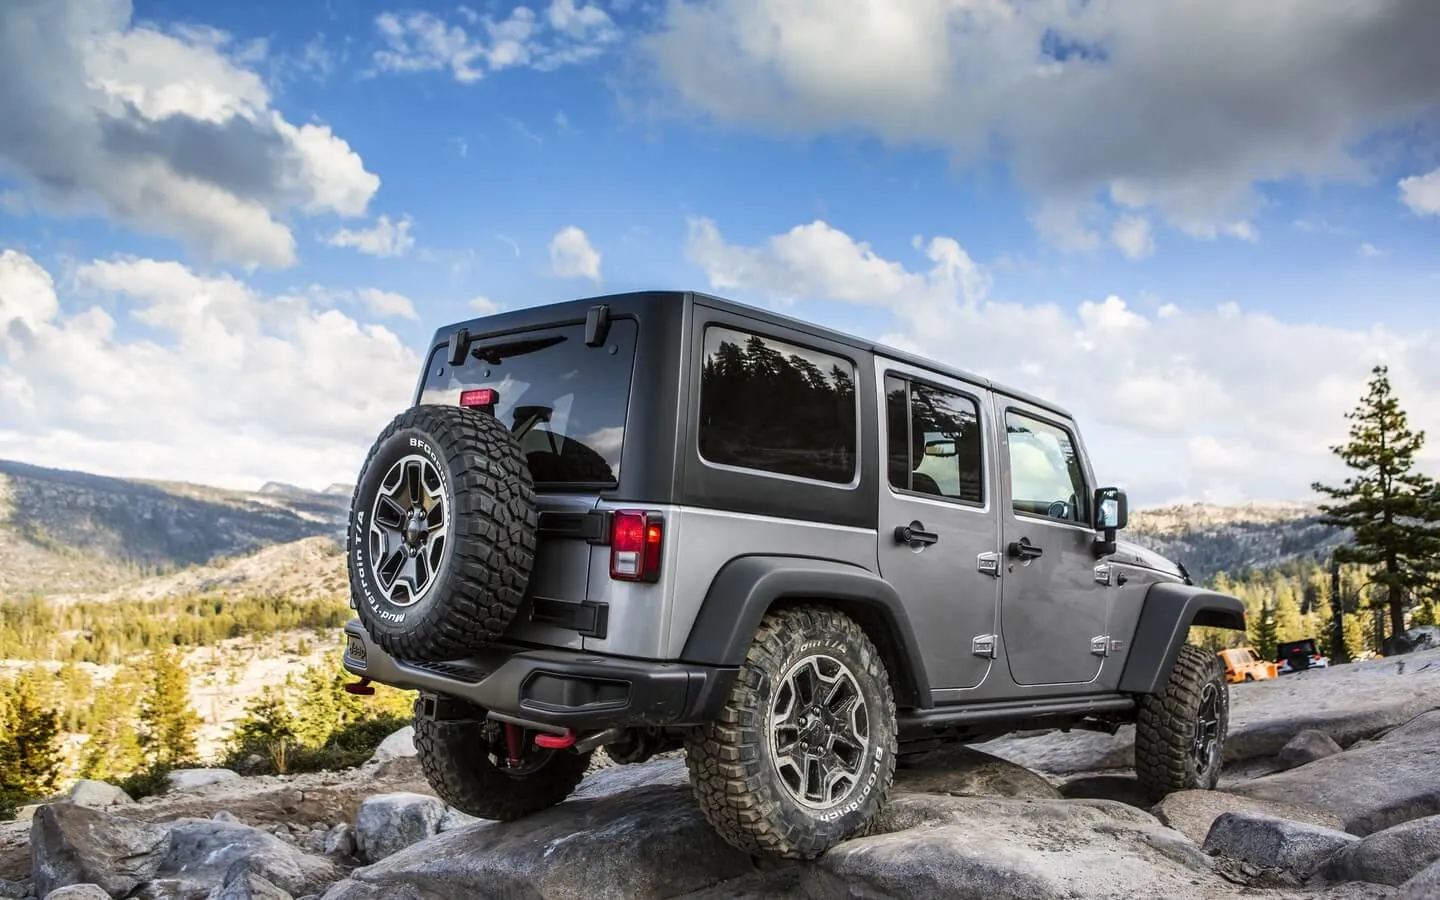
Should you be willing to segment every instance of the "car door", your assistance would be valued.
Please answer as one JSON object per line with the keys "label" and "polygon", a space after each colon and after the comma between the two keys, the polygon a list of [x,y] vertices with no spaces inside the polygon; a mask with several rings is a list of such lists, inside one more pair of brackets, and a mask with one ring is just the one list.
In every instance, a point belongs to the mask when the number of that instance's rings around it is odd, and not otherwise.
{"label": "car door", "polygon": [[954,699],[943,692],[976,687],[987,677],[998,649],[996,633],[999,598],[996,499],[990,496],[988,473],[995,461],[987,394],[982,389],[896,362],[877,358],[877,380],[882,408],[881,450],[888,475],[880,490],[878,558],[882,576],[896,589],[904,603],[921,650],[929,681],[938,699]]}
{"label": "car door", "polygon": [[1109,598],[1096,580],[1095,533],[1089,508],[1093,500],[1092,479],[1073,424],[1045,409],[997,394],[997,416],[1003,430],[1006,495],[1001,503],[1003,565],[1001,621],[1004,645],[1012,678],[1020,685],[1089,683],[1098,676],[1110,643],[1106,630]]}

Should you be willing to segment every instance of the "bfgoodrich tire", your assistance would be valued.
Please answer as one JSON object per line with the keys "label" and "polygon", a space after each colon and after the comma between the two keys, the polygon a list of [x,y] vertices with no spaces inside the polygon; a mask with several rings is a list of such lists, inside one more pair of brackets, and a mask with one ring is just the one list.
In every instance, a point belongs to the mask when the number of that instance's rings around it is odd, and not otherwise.
{"label": "bfgoodrich tire", "polygon": [[373,640],[390,655],[414,661],[440,661],[464,656],[504,633],[523,599],[533,563],[537,517],[531,476],[517,442],[501,422],[484,412],[456,406],[421,405],[399,414],[377,438],[362,468],[352,501],[346,548],[350,585],[359,618]]}
{"label": "bfgoodrich tire", "polygon": [[563,802],[584,778],[593,752],[578,753],[570,749],[546,749],[533,746],[533,732],[523,732],[524,754],[516,767],[509,769],[501,723],[476,720],[462,721],[440,721],[417,714],[414,719],[414,741],[423,773],[436,794],[450,806],[475,817],[499,821],[513,821]]}
{"label": "bfgoodrich tire", "polygon": [[687,763],[695,796],[708,820],[728,843],[748,853],[795,858],[812,858],[863,829],[885,804],[893,776],[896,753],[895,705],[887,671],[874,645],[854,621],[833,609],[806,606],[775,612],[765,616],[719,719],[692,730],[687,739]]}
{"label": "bfgoodrich tire", "polygon": [[1135,750],[1137,779],[1150,798],[1157,801],[1174,792],[1193,789],[1209,790],[1216,787],[1223,764],[1223,749],[1228,730],[1229,697],[1224,668],[1217,654],[1189,644],[1182,646],[1164,691],[1140,697],[1136,731]]}

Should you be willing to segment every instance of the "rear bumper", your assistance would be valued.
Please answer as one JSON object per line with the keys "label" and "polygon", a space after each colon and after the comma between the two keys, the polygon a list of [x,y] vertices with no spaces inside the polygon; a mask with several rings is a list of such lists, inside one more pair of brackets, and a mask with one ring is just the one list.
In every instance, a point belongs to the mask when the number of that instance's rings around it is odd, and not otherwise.
{"label": "rear bumper", "polygon": [[461,699],[493,713],[542,724],[588,730],[615,727],[696,725],[717,717],[738,672],[735,668],[630,659],[567,650],[493,649],[471,659],[439,663],[410,662],[391,657],[371,640],[357,618],[345,625],[346,643],[343,665],[352,674],[395,687]]}

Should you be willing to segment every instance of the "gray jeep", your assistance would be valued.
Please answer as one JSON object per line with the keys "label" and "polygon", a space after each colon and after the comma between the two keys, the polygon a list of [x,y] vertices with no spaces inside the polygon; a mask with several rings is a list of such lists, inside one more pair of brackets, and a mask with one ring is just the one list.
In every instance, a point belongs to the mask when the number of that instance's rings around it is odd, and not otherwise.
{"label": "gray jeep", "polygon": [[698,805],[724,839],[750,853],[810,858],[861,830],[885,803],[897,762],[951,742],[976,742],[1026,728],[1113,730],[1135,722],[1137,778],[1152,797],[1217,784],[1228,720],[1228,688],[1217,656],[1186,643],[1190,626],[1245,629],[1241,601],[1194,586],[1182,566],[1115,538],[1128,516],[1124,491],[1098,486],[1073,419],[1054,404],[906,353],[702,293],[638,291],[473,318],[436,331],[411,408],[398,415],[375,441],[354,489],[347,562],[356,618],[347,624],[346,669],[363,679],[416,691],[415,742],[427,780],[448,804],[486,820],[515,820],[561,802],[578,786],[597,748],[622,765],[683,748]]}

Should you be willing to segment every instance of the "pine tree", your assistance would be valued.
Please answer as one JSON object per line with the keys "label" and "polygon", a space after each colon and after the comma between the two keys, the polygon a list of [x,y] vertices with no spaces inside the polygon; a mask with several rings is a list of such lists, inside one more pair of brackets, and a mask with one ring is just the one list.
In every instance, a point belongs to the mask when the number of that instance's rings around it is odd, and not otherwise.
{"label": "pine tree", "polygon": [[1355,410],[1345,414],[1352,422],[1347,443],[1330,448],[1356,473],[1338,487],[1314,483],[1313,489],[1339,502],[1321,505],[1323,523],[1353,530],[1353,544],[1336,548],[1336,559],[1373,567],[1372,580],[1384,590],[1392,636],[1403,635],[1406,594],[1432,591],[1440,571],[1440,493],[1433,479],[1415,470],[1415,458],[1425,441],[1424,431],[1413,431],[1392,390],[1386,366],[1375,366],[1367,393]]}
{"label": "pine tree", "polygon": [[260,753],[268,756],[277,774],[286,774],[291,753],[298,743],[294,718],[280,693],[268,688],[247,705],[245,716],[237,726],[231,738],[233,755]]}
{"label": "pine tree", "polygon": [[156,765],[174,765],[194,760],[197,755],[196,731],[201,721],[190,705],[188,677],[178,653],[173,650],[157,649],[149,655],[147,663],[147,692],[141,702],[139,714],[139,742],[148,759]]}
{"label": "pine tree", "polygon": [[16,680],[0,714],[0,786],[0,795],[30,799],[38,799],[47,796],[54,790],[64,765],[60,742],[60,720],[56,710],[43,706],[30,678],[21,677]]}
{"label": "pine tree", "polygon": [[141,767],[143,756],[136,730],[136,714],[139,701],[140,685],[131,673],[122,670],[105,688],[96,695],[93,710],[92,725],[81,762],[80,771],[83,777],[110,781],[133,773]]}
{"label": "pine tree", "polygon": [[1279,640],[1279,634],[1273,609],[1267,603],[1256,620],[1251,639],[1252,644],[1257,654],[1264,660],[1274,660]]}

